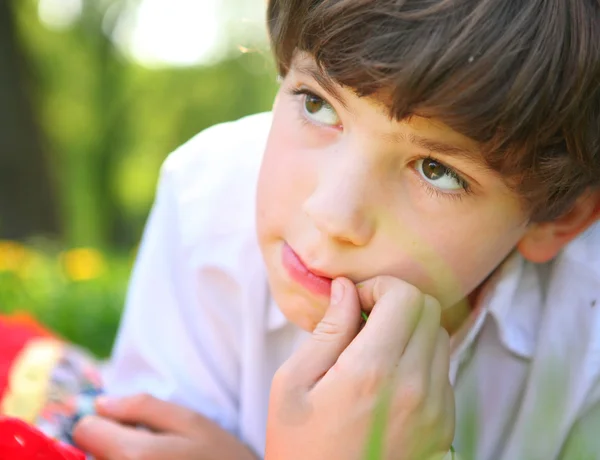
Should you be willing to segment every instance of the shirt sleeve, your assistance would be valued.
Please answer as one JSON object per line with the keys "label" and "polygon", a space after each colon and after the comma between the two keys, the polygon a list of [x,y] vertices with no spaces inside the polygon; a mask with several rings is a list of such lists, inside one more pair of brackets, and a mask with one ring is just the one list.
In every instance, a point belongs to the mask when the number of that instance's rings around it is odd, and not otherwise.
{"label": "shirt sleeve", "polygon": [[163,168],[155,202],[146,227],[130,283],[125,308],[111,361],[105,373],[106,393],[122,396],[140,393],[148,393],[165,400],[183,405],[210,418],[236,435],[238,414],[236,393],[237,359],[235,328],[216,313],[218,298],[201,294],[199,287],[201,278],[217,292],[235,292],[232,281],[214,270],[203,271],[193,264],[193,250],[181,235],[181,217],[178,210],[179,191],[175,189],[175,180]]}

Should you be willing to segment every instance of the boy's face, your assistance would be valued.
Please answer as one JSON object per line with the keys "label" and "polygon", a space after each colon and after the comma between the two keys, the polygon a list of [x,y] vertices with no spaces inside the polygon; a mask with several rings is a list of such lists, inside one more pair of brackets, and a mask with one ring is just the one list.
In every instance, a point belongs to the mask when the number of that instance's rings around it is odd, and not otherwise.
{"label": "boy's face", "polygon": [[321,319],[329,303],[329,279],[345,275],[356,283],[380,275],[391,275],[406,281],[435,297],[447,308],[465,298],[503,261],[527,231],[526,216],[518,199],[497,174],[487,169],[477,153],[477,144],[440,123],[420,118],[401,123],[390,119],[385,108],[371,99],[358,97],[348,89],[320,84],[317,67],[309,56],[299,54],[283,83],[274,108],[274,119],[264,158],[259,182],[257,218],[258,235],[274,298],[288,319],[307,330],[312,330]]}

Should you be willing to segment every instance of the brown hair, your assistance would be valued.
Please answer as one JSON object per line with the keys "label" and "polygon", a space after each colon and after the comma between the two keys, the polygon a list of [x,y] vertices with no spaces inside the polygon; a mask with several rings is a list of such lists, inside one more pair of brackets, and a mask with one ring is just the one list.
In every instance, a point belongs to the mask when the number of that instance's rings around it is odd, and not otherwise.
{"label": "brown hair", "polygon": [[378,97],[385,93],[391,116],[399,120],[415,115],[437,118],[459,132],[479,142],[486,163],[505,178],[524,199],[534,221],[551,220],[568,211],[578,197],[588,189],[600,187],[600,0],[269,0],[268,23],[272,45],[280,73],[288,73],[295,51],[309,52],[331,80],[353,89],[358,95]]}

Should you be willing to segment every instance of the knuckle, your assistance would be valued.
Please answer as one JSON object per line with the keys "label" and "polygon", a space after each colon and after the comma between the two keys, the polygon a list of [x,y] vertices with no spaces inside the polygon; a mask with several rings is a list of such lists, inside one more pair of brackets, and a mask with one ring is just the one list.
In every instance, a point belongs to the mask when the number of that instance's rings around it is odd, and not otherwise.
{"label": "knuckle", "polygon": [[365,396],[374,395],[378,393],[390,379],[390,373],[380,366],[374,365],[362,366],[358,367],[350,362],[347,360],[338,360],[335,366],[338,372],[343,372],[346,380],[352,382],[359,396]]}
{"label": "knuckle", "polygon": [[325,318],[320,321],[316,327],[313,332],[313,338],[318,341],[323,342],[329,342],[336,339],[340,335],[344,333],[343,327],[339,324],[338,324]]}
{"label": "knuckle", "polygon": [[424,423],[427,427],[439,427],[441,422],[444,420],[444,414],[441,402],[439,401],[435,401],[429,398],[427,402],[424,406],[422,410],[423,417]]}
{"label": "knuckle", "polygon": [[399,405],[412,411],[421,409],[426,401],[427,393],[424,386],[417,378],[411,382],[407,382],[399,389],[397,400]]}
{"label": "knuckle", "polygon": [[347,352],[342,352],[336,361],[331,368],[331,371],[337,374],[340,374],[345,376],[350,376],[353,374],[357,374],[356,369],[356,359],[349,356]]}

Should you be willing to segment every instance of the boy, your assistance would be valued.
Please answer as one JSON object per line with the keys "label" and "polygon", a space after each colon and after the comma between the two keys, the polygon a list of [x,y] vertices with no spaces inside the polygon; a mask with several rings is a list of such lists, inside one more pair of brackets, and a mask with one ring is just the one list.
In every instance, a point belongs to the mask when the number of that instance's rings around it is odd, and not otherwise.
{"label": "boy", "polygon": [[[386,458],[410,460],[445,456],[453,440],[460,457],[482,460],[593,458],[600,450],[596,428],[600,419],[600,226],[600,3],[596,0],[374,0],[270,0],[267,20],[282,82],[273,112],[208,129],[167,159],[133,280],[106,390],[125,399],[98,400],[99,416],[84,419],[74,434],[78,444],[99,458],[179,458],[362,459],[369,438]],[[386,437],[371,436],[371,426],[379,424],[383,406]],[[362,328],[360,311],[371,314]],[[128,427],[141,423],[153,432]]]}

